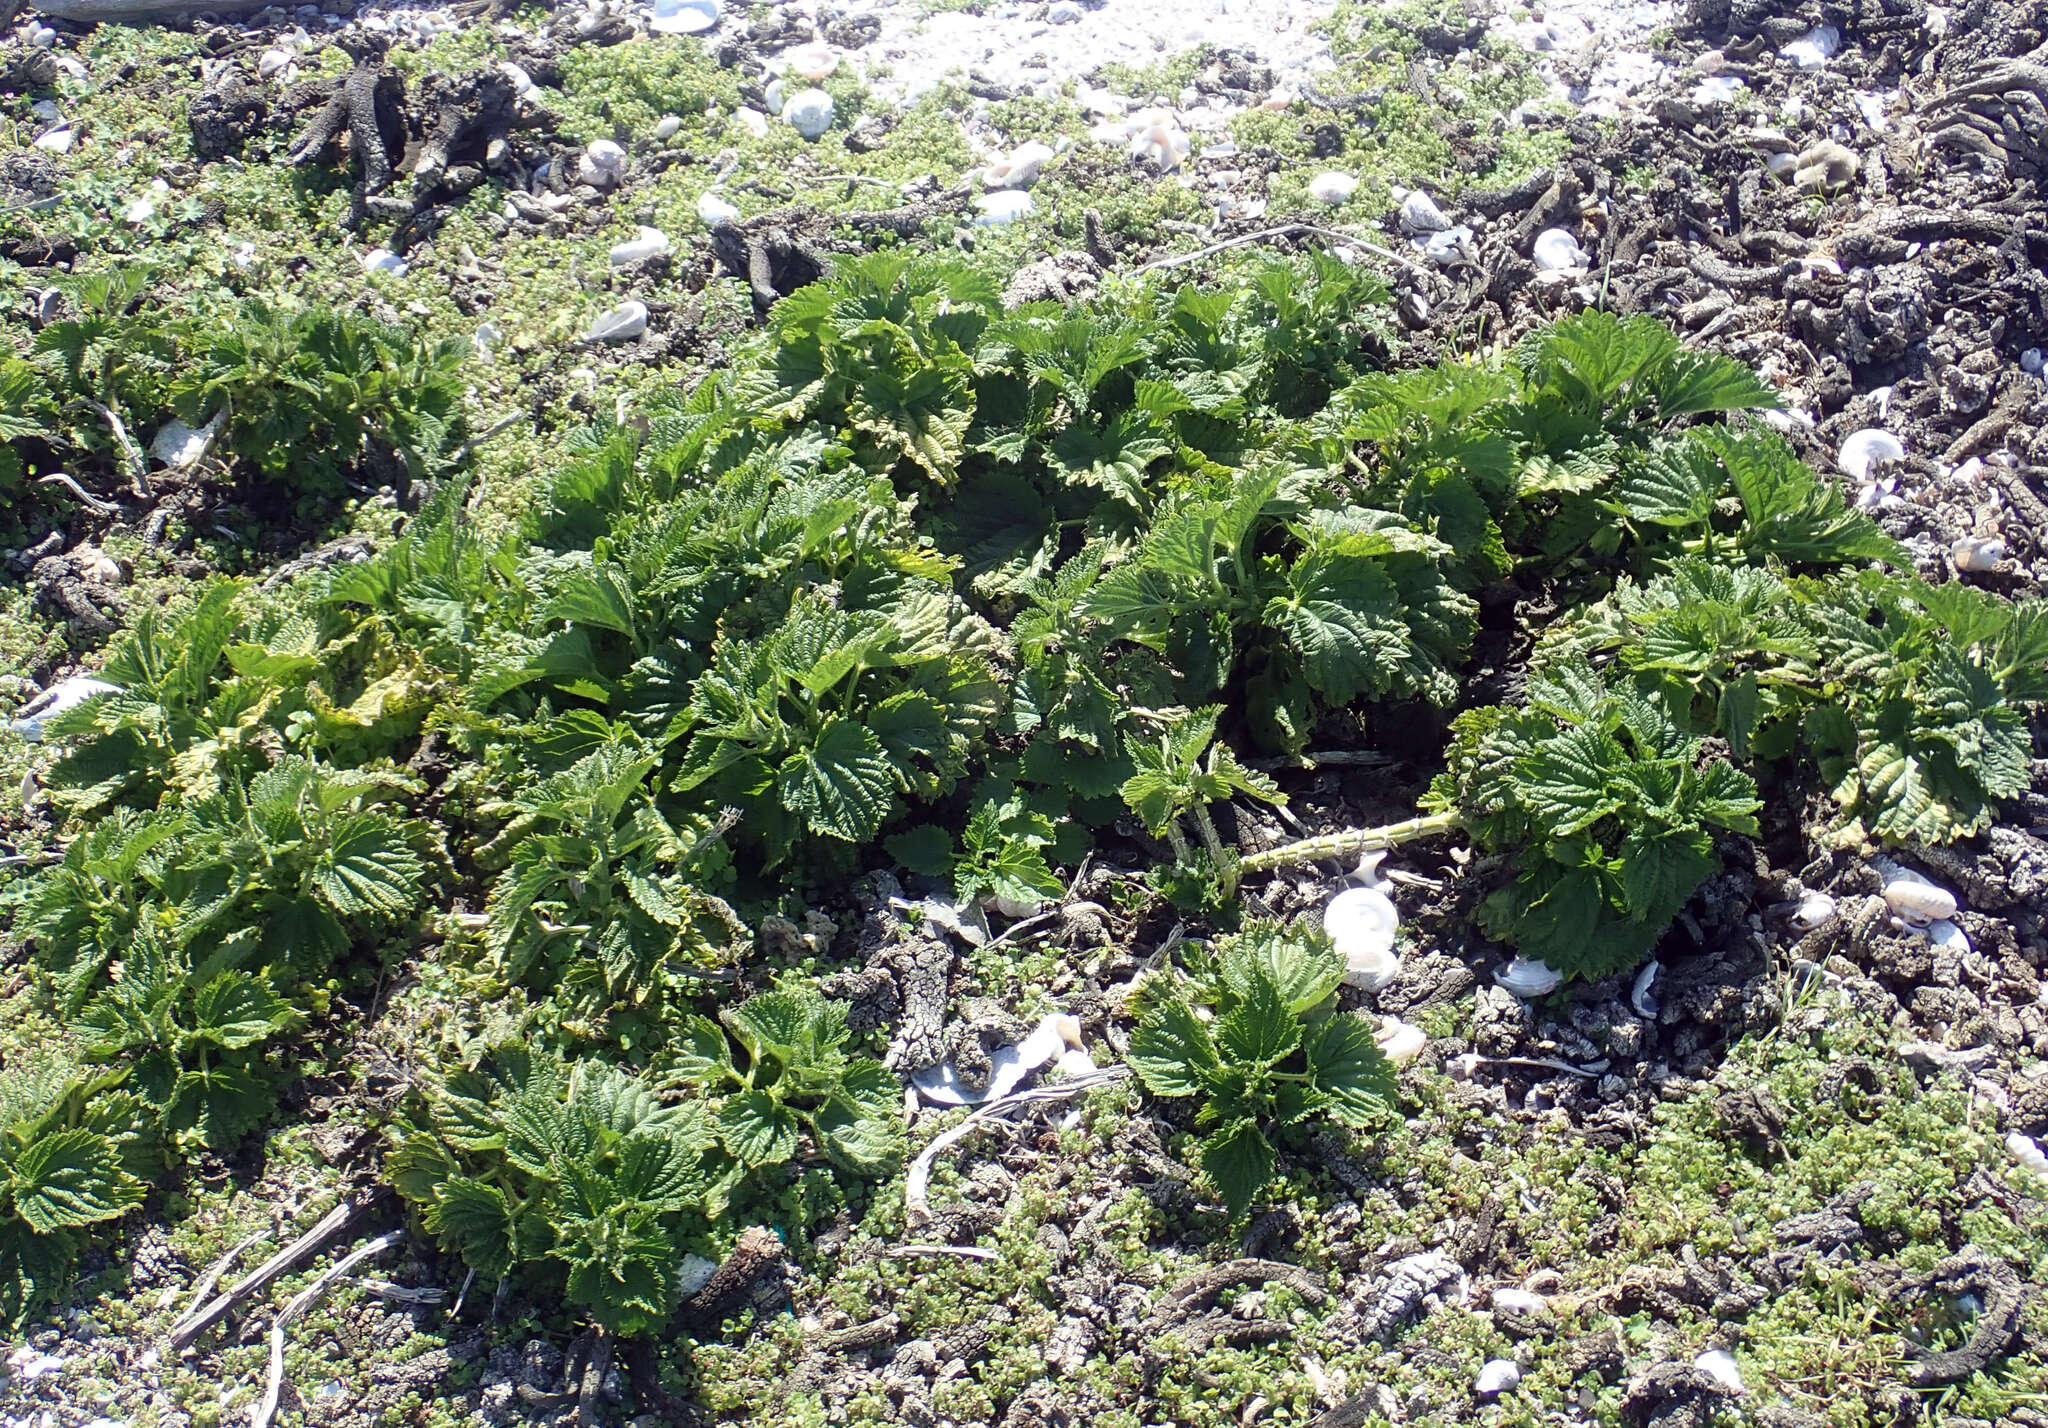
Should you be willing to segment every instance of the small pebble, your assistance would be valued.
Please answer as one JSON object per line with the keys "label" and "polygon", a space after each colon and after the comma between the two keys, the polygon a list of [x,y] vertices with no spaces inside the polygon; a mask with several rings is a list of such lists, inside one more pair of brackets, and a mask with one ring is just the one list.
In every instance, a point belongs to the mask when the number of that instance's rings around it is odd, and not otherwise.
{"label": "small pebble", "polygon": [[805,139],[815,141],[831,128],[835,104],[830,94],[821,89],[811,88],[799,92],[789,97],[783,107],[782,118]]}
{"label": "small pebble", "polygon": [[696,207],[697,216],[708,226],[715,227],[740,220],[741,212],[737,207],[712,193],[707,192],[699,198]]}
{"label": "small pebble", "polygon": [[670,114],[660,117],[653,131],[653,137],[658,141],[665,141],[671,138],[680,130],[683,120],[678,116]]}
{"label": "small pebble", "polygon": [[629,300],[599,317],[584,334],[584,340],[607,342],[623,341],[639,336],[647,330],[650,315],[645,305],[635,300]]}
{"label": "small pebble", "polygon": [[1475,1381],[1474,1388],[1477,1395],[1482,1398],[1490,1399],[1511,1391],[1519,1385],[1522,1376],[1520,1368],[1514,1361],[1505,1359],[1493,1359],[1484,1364]]}

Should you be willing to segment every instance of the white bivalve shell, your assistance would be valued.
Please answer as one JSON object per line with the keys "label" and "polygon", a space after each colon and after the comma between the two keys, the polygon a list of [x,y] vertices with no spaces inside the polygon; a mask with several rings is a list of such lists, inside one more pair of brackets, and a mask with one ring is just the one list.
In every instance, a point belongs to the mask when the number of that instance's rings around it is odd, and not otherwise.
{"label": "white bivalve shell", "polygon": [[698,33],[717,25],[719,18],[718,0],[653,0],[650,28],[659,33]]}
{"label": "white bivalve shell", "polygon": [[1351,174],[1339,171],[1327,171],[1316,176],[1308,185],[1308,194],[1317,201],[1330,206],[1339,206],[1349,201],[1358,187],[1358,179]]}
{"label": "white bivalve shell", "polygon": [[1479,1397],[1490,1399],[1511,1391],[1519,1385],[1522,1376],[1520,1368],[1514,1361],[1506,1359],[1494,1359],[1485,1362],[1475,1380],[1474,1391]]}
{"label": "white bivalve shell", "polygon": [[1021,190],[999,190],[976,198],[975,203],[980,212],[975,221],[979,226],[1002,226],[1031,214],[1035,206],[1030,194]]}
{"label": "white bivalve shell", "polygon": [[989,906],[1002,916],[1014,919],[1021,919],[1035,916],[1044,910],[1046,903],[1043,898],[1022,900],[996,895],[989,898]]}
{"label": "white bivalve shell", "polygon": [[1901,923],[1909,927],[1928,928],[1934,923],[1952,919],[1958,907],[1957,900],[1951,892],[1915,875],[1903,872],[1887,880],[1883,890],[1883,896],[1894,917]]}
{"label": "white bivalve shell", "polygon": [[1414,1060],[1428,1044],[1429,1037],[1422,1029],[1395,1017],[1385,1016],[1375,1034],[1375,1040],[1383,1054],[1391,1064],[1398,1066]]}
{"label": "white bivalve shell", "polygon": [[1540,960],[1516,957],[1506,966],[1496,971],[1494,977],[1495,983],[1515,995],[1526,999],[1546,995],[1555,990],[1563,981],[1562,975]]}
{"label": "white bivalve shell", "polygon": [[1030,186],[1036,179],[1046,163],[1055,156],[1055,150],[1041,143],[1031,142],[1020,146],[1002,159],[986,167],[982,173],[982,181],[988,189],[1021,189]]}
{"label": "white bivalve shell", "polygon": [[627,163],[626,150],[611,140],[597,140],[590,144],[579,158],[578,177],[581,181],[601,190],[609,190],[624,180]]}
{"label": "white bivalve shell", "polygon": [[258,67],[259,78],[270,79],[286,69],[292,62],[293,56],[288,50],[272,49],[263,53],[259,60]]}
{"label": "white bivalve shell", "polygon": [[1140,117],[1141,121],[1131,141],[1130,154],[1132,159],[1148,163],[1161,174],[1176,170],[1188,157],[1191,146],[1187,134],[1170,114],[1156,110]]}
{"label": "white bivalve shell", "polygon": [[1450,220],[1428,194],[1419,189],[1408,193],[1402,202],[1398,222],[1401,231],[1410,237],[1446,231],[1452,226]]}
{"label": "white bivalve shell", "polygon": [[1731,1394],[1742,1395],[1747,1391],[1736,1362],[1728,1352],[1716,1349],[1703,1352],[1694,1361],[1695,1370],[1707,1376]]}
{"label": "white bivalve shell", "polygon": [[2007,547],[2003,539],[1996,537],[1983,538],[1972,536],[1959,539],[1951,546],[1951,560],[1958,572],[1983,572],[1995,569],[2005,557]]}
{"label": "white bivalve shell", "polygon": [[1837,456],[1837,466],[1857,482],[1867,479],[1872,467],[1881,463],[1901,460],[1905,455],[1905,449],[1897,436],[1880,429],[1864,429],[1853,433],[1843,441]]}
{"label": "white bivalve shell", "polygon": [[1795,906],[1788,920],[1788,926],[1793,930],[1801,933],[1810,932],[1834,917],[1837,910],[1836,902],[1831,896],[1820,892],[1809,892]]}
{"label": "white bivalve shell", "polygon": [[612,342],[628,340],[644,333],[648,328],[649,312],[645,305],[637,300],[628,300],[599,317],[584,334],[584,340],[596,342]]}
{"label": "white bivalve shell", "polygon": [[696,207],[697,216],[708,226],[714,227],[737,221],[742,215],[738,208],[715,194],[707,192],[699,198]]}
{"label": "white bivalve shell", "polygon": [[670,241],[661,230],[643,225],[638,227],[634,239],[613,246],[609,251],[609,262],[612,267],[622,267],[670,252]]}
{"label": "white bivalve shell", "polygon": [[1546,272],[1580,271],[1590,267],[1590,259],[1572,233],[1562,228],[1550,228],[1538,235],[1532,247],[1532,257],[1537,269]]}
{"label": "white bivalve shell", "polygon": [[1972,950],[1972,945],[1966,933],[1954,921],[1938,920],[1926,927],[1926,936],[1932,947],[1937,950],[1966,954]]}
{"label": "white bivalve shell", "polygon": [[816,81],[827,78],[838,69],[839,56],[832,48],[821,43],[812,43],[792,49],[786,56],[788,71],[805,80]]}
{"label": "white bivalve shell", "polygon": [[72,676],[56,682],[23,707],[20,716],[7,725],[12,731],[31,742],[40,741],[47,720],[77,707],[98,696],[123,692],[119,686],[90,677]]}
{"label": "white bivalve shell", "polygon": [[806,140],[816,140],[829,130],[833,122],[834,102],[831,95],[822,89],[811,88],[797,92],[785,101],[782,110],[782,118]]}
{"label": "white bivalve shell", "polygon": [[1324,909],[1323,926],[1346,965],[1345,984],[1375,992],[1392,982],[1399,973],[1402,961],[1394,950],[1399,924],[1398,910],[1385,894],[1371,888],[1351,888],[1337,894]]}

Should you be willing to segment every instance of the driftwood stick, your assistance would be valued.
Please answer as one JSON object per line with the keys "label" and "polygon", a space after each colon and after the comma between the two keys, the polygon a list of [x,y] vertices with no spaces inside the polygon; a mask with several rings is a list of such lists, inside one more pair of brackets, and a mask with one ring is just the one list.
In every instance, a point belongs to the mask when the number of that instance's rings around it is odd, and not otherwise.
{"label": "driftwood stick", "polygon": [[129,434],[118,412],[110,404],[94,400],[91,404],[107,423],[123,455],[123,462],[133,494],[145,501],[154,501],[154,494],[145,483],[146,459]]}
{"label": "driftwood stick", "polygon": [[267,1231],[258,1231],[232,1247],[211,1266],[196,1284],[187,1302],[195,1306],[205,1304],[220,1279],[229,1267],[249,1248],[266,1236]]}
{"label": "driftwood stick", "polygon": [[287,1327],[313,1307],[321,1297],[363,1260],[398,1245],[404,1238],[404,1230],[392,1230],[359,1246],[323,1273],[289,1302],[273,1319],[269,1334],[269,1367],[265,1394],[252,1413],[251,1428],[269,1428],[278,1408],[283,1386]]}
{"label": "driftwood stick", "polygon": [[121,514],[120,508],[85,491],[72,476],[64,472],[52,472],[38,478],[40,484],[54,484],[66,489],[85,506],[96,514],[104,516],[117,516]]}
{"label": "driftwood stick", "polygon": [[328,1212],[321,1220],[236,1284],[174,1326],[168,1340],[173,1353],[188,1348],[198,1335],[227,1315],[235,1305],[269,1285],[355,1221],[369,1209],[369,1201],[344,1201]]}
{"label": "driftwood stick", "polygon": [[1424,265],[1352,233],[1296,222],[1220,241],[1190,252],[1156,260],[1131,270],[1134,274],[1185,265],[1227,250],[1263,241],[1305,233],[1344,243],[1385,261],[1420,271],[1427,271]]}

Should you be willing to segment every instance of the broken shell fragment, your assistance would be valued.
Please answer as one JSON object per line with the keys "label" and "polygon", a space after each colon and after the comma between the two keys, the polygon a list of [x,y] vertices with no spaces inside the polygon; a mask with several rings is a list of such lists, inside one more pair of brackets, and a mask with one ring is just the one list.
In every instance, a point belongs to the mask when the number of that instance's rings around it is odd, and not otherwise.
{"label": "broken shell fragment", "polygon": [[1511,1391],[1519,1385],[1522,1376],[1520,1368],[1514,1361],[1505,1359],[1494,1359],[1485,1362],[1475,1380],[1474,1389],[1476,1396],[1490,1399]]}
{"label": "broken shell fragment", "polygon": [[1845,473],[1859,482],[1867,479],[1872,468],[1879,464],[1903,459],[1906,451],[1898,437],[1882,429],[1864,429],[1853,433],[1843,441],[1837,455],[1837,465]]}
{"label": "broken shell fragment", "polygon": [[740,209],[714,194],[706,191],[699,199],[696,206],[697,216],[707,225],[713,227],[737,221],[741,216]]}
{"label": "broken shell fragment", "polygon": [[839,63],[838,54],[830,47],[821,43],[812,43],[795,48],[787,53],[788,71],[806,80],[815,81],[825,79],[835,72]]}
{"label": "broken shell fragment", "polygon": [[119,686],[97,679],[73,675],[55,683],[23,707],[20,716],[10,721],[7,727],[28,741],[35,742],[42,738],[46,721],[81,705],[95,697],[123,692]]}
{"label": "broken shell fragment", "polygon": [[1928,928],[1934,923],[1952,919],[1958,907],[1956,898],[1947,890],[1916,876],[1903,873],[1888,880],[1883,889],[1883,896],[1893,915],[1901,923],[1909,927]]}
{"label": "broken shell fragment", "polygon": [[1430,260],[1444,266],[1456,266],[1472,260],[1473,254],[1473,232],[1467,225],[1460,225],[1431,235],[1425,240],[1420,238],[1411,240]]}
{"label": "broken shell fragment", "polygon": [[1129,151],[1131,159],[1148,163],[1159,173],[1166,173],[1178,168],[1190,154],[1190,140],[1185,132],[1169,113],[1156,110],[1142,117]]}
{"label": "broken shell fragment", "polygon": [[1798,39],[1787,44],[1778,52],[1802,70],[1820,70],[1838,52],[1841,41],[1840,31],[1831,25],[1822,25],[1814,28]]}
{"label": "broken shell fragment", "polygon": [[1810,932],[1834,917],[1837,910],[1836,902],[1831,896],[1820,892],[1809,892],[1794,906],[1787,924],[1793,930],[1801,933]]}
{"label": "broken shell fragment", "polygon": [[1746,1392],[1736,1361],[1728,1352],[1716,1349],[1703,1352],[1694,1361],[1695,1370],[1705,1375],[1730,1394],[1741,1395]]}
{"label": "broken shell fragment", "polygon": [[1035,206],[1030,194],[1021,190],[999,190],[976,198],[975,203],[980,212],[975,221],[979,226],[1001,226],[1015,221],[1030,214]]}
{"label": "broken shell fragment", "polygon": [[1653,991],[1653,986],[1662,969],[1660,963],[1653,961],[1644,966],[1635,977],[1631,987],[1630,998],[1631,1005],[1638,1015],[1653,1020],[1659,1013],[1659,1003]]}
{"label": "broken shell fragment", "polygon": [[1327,171],[1316,176],[1308,185],[1308,194],[1317,201],[1333,207],[1341,205],[1352,197],[1358,186],[1358,179],[1351,174],[1338,171]]}
{"label": "broken shell fragment", "polygon": [[1495,983],[1518,997],[1531,998],[1546,995],[1556,989],[1562,982],[1562,975],[1541,961],[1518,956],[1494,974]]}
{"label": "broken shell fragment", "polygon": [[1345,984],[1376,992],[1394,980],[1402,964],[1394,949],[1399,923],[1398,911],[1387,895],[1371,888],[1351,888],[1340,893],[1325,907],[1323,926],[1346,965]]}
{"label": "broken shell fragment", "polygon": [[266,51],[260,58],[258,64],[258,77],[264,79],[269,79],[277,75],[291,64],[293,56],[290,52],[280,49],[272,49]]}
{"label": "broken shell fragment", "polygon": [[653,0],[652,14],[648,27],[658,33],[699,33],[718,24],[719,10],[717,0]]}
{"label": "broken shell fragment", "polygon": [[151,442],[150,454],[167,467],[176,470],[196,464],[207,453],[220,429],[227,412],[224,406],[203,427],[195,428],[180,419],[173,419],[160,428]]}
{"label": "broken shell fragment", "polygon": [[800,91],[786,99],[782,111],[782,118],[806,140],[816,140],[829,130],[833,122],[834,102],[831,95],[822,89],[811,88]]}
{"label": "broken shell fragment", "polygon": [[1380,1028],[1375,1033],[1375,1040],[1383,1054],[1392,1065],[1400,1066],[1416,1058],[1427,1045],[1429,1038],[1422,1029],[1395,1017],[1382,1017]]}
{"label": "broken shell fragment", "polygon": [[1580,270],[1590,267],[1590,260],[1572,233],[1562,228],[1550,228],[1538,235],[1532,247],[1532,258],[1539,270],[1549,272]]}
{"label": "broken shell fragment", "polygon": [[584,341],[611,342],[627,340],[642,335],[648,328],[649,312],[644,304],[636,300],[628,300],[599,317],[584,334]]}
{"label": "broken shell fragment", "polygon": [[1408,193],[1402,202],[1398,221],[1401,231],[1409,237],[1445,231],[1452,226],[1448,218],[1428,194],[1419,189]]}
{"label": "broken shell fragment", "polygon": [[1490,1292],[1489,1301],[1491,1309],[1497,1312],[1529,1315],[1545,1313],[1548,1309],[1548,1302],[1543,1296],[1527,1290],[1513,1287],[1500,1287]]}
{"label": "broken shell fragment", "polygon": [[624,180],[628,155],[621,146],[610,140],[599,140],[590,144],[579,159],[578,176],[581,181],[601,190],[609,190]]}
{"label": "broken shell fragment", "polygon": [[365,271],[388,273],[395,277],[403,277],[409,269],[409,263],[397,255],[383,248],[375,248],[359,257]]}
{"label": "broken shell fragment", "polygon": [[1055,150],[1041,143],[1032,142],[1019,146],[1004,158],[986,167],[982,173],[982,181],[988,189],[1019,189],[1027,187],[1035,181],[1046,162],[1055,157]]}
{"label": "broken shell fragment", "polygon": [[2048,1154],[2036,1140],[2018,1132],[2012,1132],[2006,1136],[2006,1145],[2013,1159],[2022,1167],[2044,1178],[2048,1178]]}
{"label": "broken shell fragment", "polygon": [[1972,536],[1959,539],[1951,547],[1952,562],[1959,572],[1983,572],[1995,569],[2006,555],[2006,543],[1998,537],[1981,538]]}
{"label": "broken shell fragment", "polygon": [[670,252],[670,241],[661,230],[643,225],[637,227],[635,239],[613,246],[609,251],[609,263],[613,268],[622,267]]}
{"label": "broken shell fragment", "polygon": [[1925,931],[1928,941],[1935,950],[1966,954],[1972,950],[1972,945],[1966,933],[1953,921],[1942,919],[1929,924]]}

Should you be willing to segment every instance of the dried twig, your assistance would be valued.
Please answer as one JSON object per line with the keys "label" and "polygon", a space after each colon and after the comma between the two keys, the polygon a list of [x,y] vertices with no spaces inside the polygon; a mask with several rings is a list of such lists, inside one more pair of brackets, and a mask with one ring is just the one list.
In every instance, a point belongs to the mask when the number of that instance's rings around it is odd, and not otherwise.
{"label": "dried twig", "polygon": [[144,455],[131,438],[118,414],[111,405],[94,400],[91,404],[105,420],[123,454],[131,491],[140,499],[147,501],[154,500],[154,494],[146,484],[145,476],[147,464]]}
{"label": "dried twig", "polygon": [[52,484],[60,486],[67,490],[84,506],[96,514],[107,516],[117,516],[121,514],[120,508],[85,491],[67,472],[52,472],[38,478],[40,484]]}
{"label": "dried twig", "polygon": [[370,1200],[346,1201],[334,1207],[321,1220],[224,1293],[191,1314],[171,1329],[168,1346],[175,1352],[184,1350],[206,1329],[227,1315],[235,1305],[273,1282],[359,1218],[370,1208]]}
{"label": "dried twig", "polygon": [[987,1123],[1002,1119],[1008,1112],[1036,1104],[1062,1100],[1129,1078],[1129,1068],[1114,1064],[1055,1085],[1022,1090],[981,1106],[954,1128],[936,1137],[913,1161],[906,1176],[905,1197],[909,1220],[913,1226],[926,1224],[932,1217],[927,1198],[929,1178],[935,1157]]}
{"label": "dried twig", "polygon": [[936,1256],[946,1256],[982,1260],[993,1260],[999,1258],[998,1252],[984,1247],[937,1244],[905,1244],[891,1247],[883,1253],[886,1258],[906,1258]]}
{"label": "dried twig", "polygon": [[285,1365],[286,1327],[304,1314],[357,1264],[402,1242],[405,1231],[393,1230],[359,1246],[323,1273],[273,1317],[269,1335],[269,1368],[265,1394],[252,1413],[251,1428],[268,1428],[277,1411],[282,1390]]}
{"label": "dried twig", "polygon": [[231,1264],[235,1261],[249,1248],[267,1236],[268,1230],[259,1230],[232,1247],[211,1266],[195,1285],[187,1301],[189,1305],[201,1305],[206,1303],[219,1280]]}
{"label": "dried twig", "polygon": [[1429,270],[1423,265],[1352,233],[1296,222],[1217,242],[1193,251],[1157,260],[1131,270],[1134,274],[1188,264],[1220,252],[1255,243],[1302,233],[1312,234],[1341,242],[1386,261],[1424,272]]}

